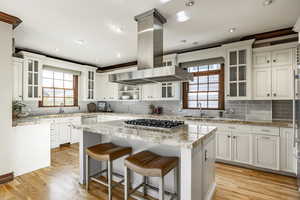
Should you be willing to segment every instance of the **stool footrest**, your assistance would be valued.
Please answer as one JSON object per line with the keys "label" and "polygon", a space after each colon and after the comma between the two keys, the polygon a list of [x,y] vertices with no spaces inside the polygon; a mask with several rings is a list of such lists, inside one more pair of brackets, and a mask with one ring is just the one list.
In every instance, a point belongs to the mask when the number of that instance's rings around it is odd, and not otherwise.
{"label": "stool footrest", "polygon": [[[132,194],[134,193],[139,189],[144,186],[145,186],[151,189],[156,191],[157,192],[160,190],[156,187],[149,184],[143,183],[140,184],[136,187],[130,191],[129,190],[129,195],[133,196]],[[164,192],[166,195],[171,196],[171,199],[169,200],[172,200],[178,196],[177,193],[173,193],[168,191],[164,191]]]}

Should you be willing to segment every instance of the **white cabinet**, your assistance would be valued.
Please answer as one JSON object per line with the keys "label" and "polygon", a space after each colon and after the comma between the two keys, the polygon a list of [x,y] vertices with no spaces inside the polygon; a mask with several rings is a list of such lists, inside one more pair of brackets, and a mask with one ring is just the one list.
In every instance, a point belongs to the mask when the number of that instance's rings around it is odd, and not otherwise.
{"label": "white cabinet", "polygon": [[251,152],[252,149],[251,144],[252,144],[250,131],[248,127],[244,128],[243,128],[239,126],[228,126],[224,125],[222,126],[218,125],[218,129],[216,139],[216,157],[223,160],[232,161],[246,164],[250,164],[252,163]]}
{"label": "white cabinet", "polygon": [[100,73],[96,75],[96,81],[97,87],[96,98],[97,100],[108,101],[114,101],[119,99],[119,95],[118,92],[119,88],[119,84],[115,83],[109,82],[109,74],[107,73]]}
{"label": "white cabinet", "polygon": [[228,44],[223,46],[226,50],[226,56],[225,79],[225,92],[227,100],[248,100],[252,98],[252,88],[251,81],[252,74],[251,76],[252,70],[252,45],[255,40],[250,40]]}
{"label": "white cabinet", "polygon": [[166,100],[180,100],[180,82],[164,82],[160,83],[146,84],[142,85],[142,100]]}
{"label": "white cabinet", "polygon": [[92,101],[96,99],[96,69],[89,68],[82,72],[81,78],[82,82],[83,94],[83,100],[88,101]]}
{"label": "white cabinet", "polygon": [[163,56],[163,64],[164,68],[166,66],[176,66],[178,65],[177,54],[171,54]]}
{"label": "white cabinet", "polygon": [[41,100],[42,96],[42,63],[43,61],[39,59],[28,57],[26,57],[24,63],[24,99],[27,100]]}
{"label": "white cabinet", "polygon": [[297,160],[295,156],[297,151],[295,147],[293,145],[294,140],[293,129],[291,128],[280,128],[280,170],[287,172],[296,173],[297,165]]}
{"label": "white cabinet", "polygon": [[264,99],[271,99],[272,97],[272,90],[271,86],[272,74],[271,68],[257,68],[253,70],[253,80],[254,98],[257,99],[263,100]]}
{"label": "white cabinet", "polygon": [[13,81],[14,79],[13,86],[13,100],[18,101],[24,100],[23,99],[23,66],[24,60],[19,58],[15,58],[14,56],[13,61]]}
{"label": "white cabinet", "polygon": [[232,138],[232,160],[236,162],[247,164],[251,164],[252,162],[251,146],[252,142],[251,143],[251,138],[250,134],[244,133],[233,132],[231,136]]}
{"label": "white cabinet", "polygon": [[279,170],[279,137],[277,136],[263,135],[255,135],[254,138],[254,165],[258,167],[266,168],[268,169]]}
{"label": "white cabinet", "polygon": [[216,137],[216,158],[224,160],[231,160],[231,133],[229,132],[219,132],[218,130]]}
{"label": "white cabinet", "polygon": [[253,54],[253,76],[253,87],[254,99],[258,100],[279,99],[277,100],[289,99],[293,99],[293,59],[294,49],[286,49],[284,50],[280,50],[265,52],[258,52]]}
{"label": "white cabinet", "polygon": [[161,84],[159,83],[155,83],[151,84],[146,84],[142,85],[142,100],[160,100],[161,98],[161,90],[162,92]]}

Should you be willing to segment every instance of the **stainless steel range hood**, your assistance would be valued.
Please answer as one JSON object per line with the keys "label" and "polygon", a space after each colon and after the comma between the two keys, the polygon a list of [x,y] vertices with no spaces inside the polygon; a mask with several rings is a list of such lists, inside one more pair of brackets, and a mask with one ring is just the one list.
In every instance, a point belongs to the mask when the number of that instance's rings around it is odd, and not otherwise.
{"label": "stainless steel range hood", "polygon": [[162,67],[163,55],[163,24],[166,23],[166,19],[155,9],[153,9],[135,17],[135,19],[138,23],[138,71],[120,73],[114,74],[109,75],[109,81],[117,83],[133,85],[159,82],[172,81],[185,81],[192,80],[192,75],[179,67],[173,66]]}

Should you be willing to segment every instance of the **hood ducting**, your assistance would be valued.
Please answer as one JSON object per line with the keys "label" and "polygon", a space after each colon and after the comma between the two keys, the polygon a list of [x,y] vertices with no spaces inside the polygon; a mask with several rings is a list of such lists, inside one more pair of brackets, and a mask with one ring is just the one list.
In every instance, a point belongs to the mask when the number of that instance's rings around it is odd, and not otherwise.
{"label": "hood ducting", "polygon": [[138,71],[120,73],[114,74],[109,75],[109,81],[124,84],[134,85],[141,84],[160,82],[171,81],[183,81],[192,80],[192,75],[180,68],[176,66],[172,66],[162,67],[163,57],[163,25],[168,21],[155,9],[146,12],[135,17],[138,24],[138,51],[137,55],[138,61]]}

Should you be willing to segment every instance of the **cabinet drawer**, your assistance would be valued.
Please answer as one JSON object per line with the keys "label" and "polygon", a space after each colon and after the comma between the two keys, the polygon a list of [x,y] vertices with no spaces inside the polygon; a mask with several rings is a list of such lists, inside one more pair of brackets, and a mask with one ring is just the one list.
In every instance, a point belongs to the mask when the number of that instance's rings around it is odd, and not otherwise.
{"label": "cabinet drawer", "polygon": [[253,127],[252,128],[252,133],[257,134],[264,135],[268,135],[279,136],[280,133],[279,128],[273,127],[261,127],[255,126]]}

